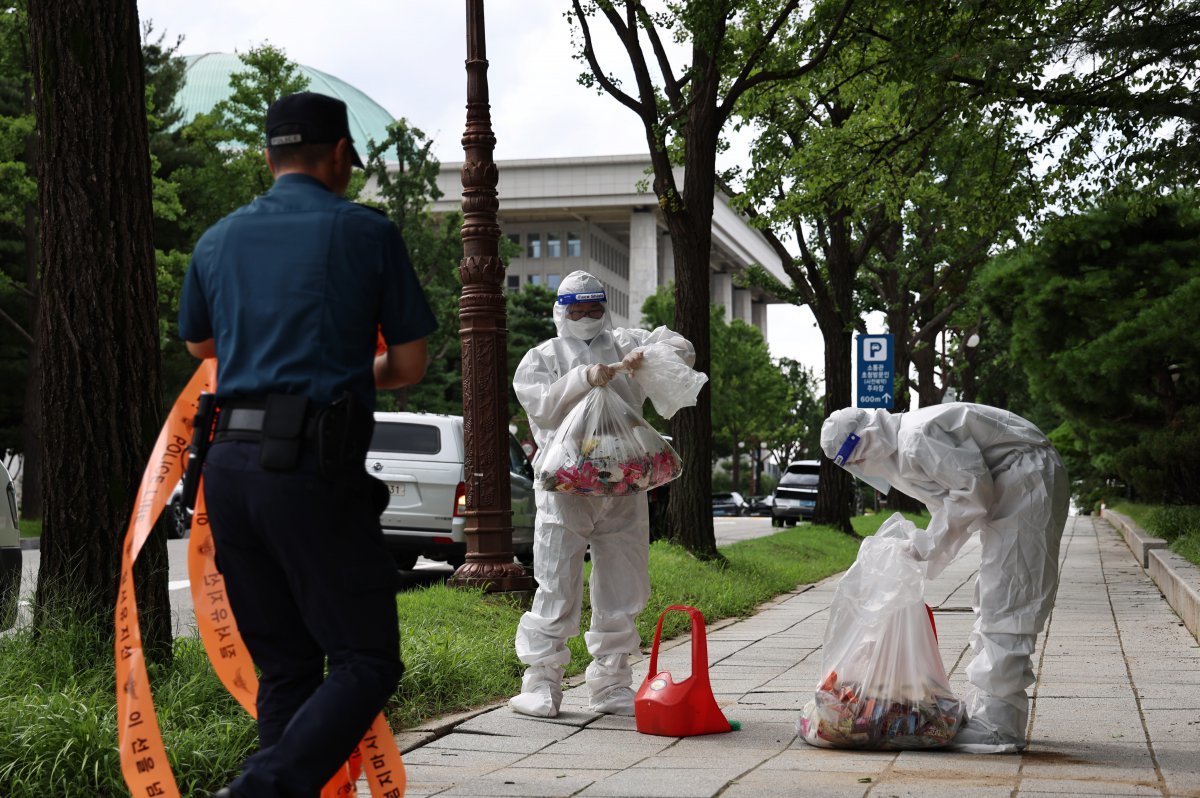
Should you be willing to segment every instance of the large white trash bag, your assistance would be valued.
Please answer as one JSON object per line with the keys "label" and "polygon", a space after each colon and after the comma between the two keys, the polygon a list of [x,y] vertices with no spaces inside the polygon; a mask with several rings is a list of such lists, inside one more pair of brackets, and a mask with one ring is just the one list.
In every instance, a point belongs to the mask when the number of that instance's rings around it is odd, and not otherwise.
{"label": "large white trash bag", "polygon": [[629,495],[654,488],[678,477],[682,471],[682,463],[674,449],[651,427],[611,387],[593,387],[568,415],[548,445],[539,451],[534,461],[535,486],[541,490],[563,492],[579,495],[610,496]]}
{"label": "large white trash bag", "polygon": [[856,561],[837,586],[823,643],[822,680],[813,699],[804,706],[796,728],[807,744],[830,748],[899,749],[936,748],[950,743],[964,717],[963,703],[952,693],[940,654],[930,616],[924,601],[925,565],[910,554],[908,541],[917,527],[898,513],[887,520],[876,535],[863,540]]}
{"label": "large white trash bag", "polygon": [[676,349],[665,344],[657,343],[640,349],[643,354],[643,364],[630,374],[640,385],[658,413],[665,419],[670,419],[680,408],[696,406],[698,394],[708,379],[707,375],[691,368],[680,357]]}

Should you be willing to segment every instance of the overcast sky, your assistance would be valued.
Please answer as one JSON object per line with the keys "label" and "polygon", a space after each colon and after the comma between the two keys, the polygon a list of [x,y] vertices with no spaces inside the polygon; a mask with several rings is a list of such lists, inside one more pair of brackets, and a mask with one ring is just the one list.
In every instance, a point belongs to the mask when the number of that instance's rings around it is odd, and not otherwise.
{"label": "overcast sky", "polygon": [[[180,55],[244,51],[266,42],[283,49],[291,60],[336,76],[366,93],[396,117],[404,117],[434,139],[435,155],[444,162],[462,160],[460,139],[465,123],[465,3],[440,0],[342,0],[336,3],[317,3],[310,0],[138,0],[140,19],[171,40],[183,36]],[[631,110],[576,83],[583,66],[572,58],[571,32],[563,13],[570,5],[568,0],[486,0],[488,74],[497,160],[646,153],[642,128]],[[768,340],[773,357],[791,357],[822,371],[822,343],[808,309],[774,305],[768,311]],[[620,72],[621,63],[613,59],[611,70]]]}

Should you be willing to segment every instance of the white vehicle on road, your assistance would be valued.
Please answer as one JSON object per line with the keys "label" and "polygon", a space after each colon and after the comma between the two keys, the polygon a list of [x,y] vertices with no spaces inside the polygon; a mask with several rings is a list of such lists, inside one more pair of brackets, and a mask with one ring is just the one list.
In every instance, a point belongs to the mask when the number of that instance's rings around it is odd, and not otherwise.
{"label": "white vehicle on road", "polygon": [[[375,429],[366,461],[367,472],[387,484],[391,501],[380,518],[386,542],[400,570],[412,570],[418,556],[443,561],[457,567],[465,561],[465,450],[462,418],[458,416],[403,412],[377,412]],[[533,470],[519,442],[506,432],[512,511],[512,545],[518,560],[531,564],[534,527]]]}

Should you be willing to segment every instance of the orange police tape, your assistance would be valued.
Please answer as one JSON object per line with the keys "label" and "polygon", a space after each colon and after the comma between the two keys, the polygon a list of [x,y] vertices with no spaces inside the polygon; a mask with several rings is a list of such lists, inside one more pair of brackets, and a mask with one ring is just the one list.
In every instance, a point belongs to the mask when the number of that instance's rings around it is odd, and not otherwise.
{"label": "orange police tape", "polygon": [[[143,476],[124,543],[116,615],[115,650],[119,752],[124,779],[134,798],[180,798],[180,793],[169,764],[152,699],[140,635],[133,577],[133,565],[184,470],[193,419],[200,393],[215,388],[216,362],[205,359],[176,401],[159,436]],[[233,696],[254,717],[256,713],[257,676],[226,601],[223,580],[215,565],[215,551],[205,509],[201,484],[197,499],[189,548],[188,570],[199,632],[215,672]],[[399,798],[405,794],[406,778],[401,756],[382,712],[374,721],[352,756],[321,791],[321,798],[345,798],[356,794],[355,782],[365,764],[372,798]]]}

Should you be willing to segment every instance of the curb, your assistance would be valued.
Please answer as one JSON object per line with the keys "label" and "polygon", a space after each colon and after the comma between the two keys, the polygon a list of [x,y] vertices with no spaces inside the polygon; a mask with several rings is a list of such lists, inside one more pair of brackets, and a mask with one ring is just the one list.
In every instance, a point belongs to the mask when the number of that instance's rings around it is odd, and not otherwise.
{"label": "curb", "polygon": [[1169,550],[1166,541],[1150,536],[1128,517],[1104,508],[1100,516],[1111,523],[1120,533],[1136,558],[1182,621],[1185,627],[1200,643],[1200,568]]}

